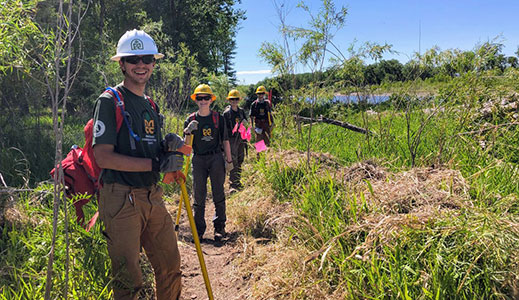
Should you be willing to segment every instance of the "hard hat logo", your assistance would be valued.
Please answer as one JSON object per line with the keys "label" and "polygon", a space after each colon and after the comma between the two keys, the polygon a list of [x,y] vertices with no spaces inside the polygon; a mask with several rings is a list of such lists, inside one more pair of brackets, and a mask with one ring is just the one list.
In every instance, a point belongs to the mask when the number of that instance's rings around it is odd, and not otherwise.
{"label": "hard hat logo", "polygon": [[120,38],[117,47],[117,54],[110,59],[115,61],[119,61],[121,57],[130,56],[149,55],[153,55],[155,59],[159,59],[165,56],[161,53],[159,53],[156,45],[154,40],[148,34],[141,30],[135,30],[128,31]]}
{"label": "hard hat logo", "polygon": [[131,43],[131,50],[144,50],[144,43],[139,39],[133,39]]}

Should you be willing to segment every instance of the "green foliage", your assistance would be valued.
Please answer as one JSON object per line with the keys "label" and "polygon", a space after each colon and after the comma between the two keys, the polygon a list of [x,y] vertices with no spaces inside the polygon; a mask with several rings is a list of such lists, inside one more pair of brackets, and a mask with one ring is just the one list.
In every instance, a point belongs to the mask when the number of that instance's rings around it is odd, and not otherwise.
{"label": "green foliage", "polygon": [[13,72],[13,68],[21,69],[25,72],[30,72],[30,61],[27,60],[28,52],[27,46],[31,47],[31,44],[38,41],[41,37],[41,33],[37,25],[33,19],[37,1],[27,1],[14,0],[10,1],[4,1],[0,2],[0,18],[2,21],[2,28],[0,31],[0,73]]}
{"label": "green foliage", "polygon": [[[15,207],[19,219],[1,224],[0,248],[3,254],[0,259],[0,263],[3,267],[3,274],[0,278],[0,299],[42,299],[45,285],[45,275],[52,236],[52,213],[50,185],[39,187],[36,192],[21,194]],[[111,291],[109,286],[110,262],[106,248],[105,240],[99,229],[95,227],[89,234],[75,223],[75,214],[69,215],[70,267],[68,297],[74,299],[88,299],[94,295],[99,299],[106,299],[110,297]],[[64,298],[64,264],[66,256],[66,245],[63,221],[65,218],[62,211],[58,217],[61,221],[58,227],[58,238],[56,242],[54,288],[52,292],[52,298]],[[91,215],[95,210],[92,204],[85,205],[87,215]],[[69,201],[69,212],[75,210]]]}

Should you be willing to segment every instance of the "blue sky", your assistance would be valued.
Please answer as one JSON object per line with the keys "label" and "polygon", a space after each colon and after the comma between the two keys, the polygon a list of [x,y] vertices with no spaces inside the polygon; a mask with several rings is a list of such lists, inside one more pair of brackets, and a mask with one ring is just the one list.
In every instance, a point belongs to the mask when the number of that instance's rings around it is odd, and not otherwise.
{"label": "blue sky", "polygon": [[[479,44],[498,37],[498,41],[505,45],[503,52],[507,55],[513,55],[519,45],[519,0],[414,0],[363,0],[350,1],[342,0],[335,0],[336,7],[345,6],[348,10],[345,25],[336,35],[334,41],[344,54],[355,39],[358,46],[366,41],[391,44],[399,54],[387,55],[384,59],[396,58],[403,63],[407,62],[414,52],[418,52],[420,43],[422,53],[436,45],[443,50],[456,48],[469,51]],[[251,84],[270,76],[270,66],[259,57],[259,50],[263,41],[281,42],[281,36],[278,30],[279,20],[272,0],[243,0],[237,7],[246,11],[247,20],[241,22],[236,38],[237,44],[237,52],[234,65],[237,72],[237,77],[240,84]],[[291,8],[287,18],[287,24],[295,26],[307,27],[308,17],[306,12],[296,6],[299,0],[275,0]],[[306,3],[316,14],[321,4],[321,0],[305,0]],[[308,71],[301,67],[296,72]],[[418,36],[421,28],[421,40]]]}

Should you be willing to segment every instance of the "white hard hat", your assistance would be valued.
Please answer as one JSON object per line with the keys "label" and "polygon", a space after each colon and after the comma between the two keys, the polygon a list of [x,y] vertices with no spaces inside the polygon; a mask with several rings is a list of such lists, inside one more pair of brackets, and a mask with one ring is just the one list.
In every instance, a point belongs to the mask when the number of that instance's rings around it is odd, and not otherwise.
{"label": "white hard hat", "polygon": [[152,38],[148,34],[141,30],[135,30],[128,31],[119,39],[117,47],[117,52],[115,56],[110,58],[115,61],[119,61],[121,57],[139,55],[153,55],[157,60],[165,56],[158,52],[157,46]]}

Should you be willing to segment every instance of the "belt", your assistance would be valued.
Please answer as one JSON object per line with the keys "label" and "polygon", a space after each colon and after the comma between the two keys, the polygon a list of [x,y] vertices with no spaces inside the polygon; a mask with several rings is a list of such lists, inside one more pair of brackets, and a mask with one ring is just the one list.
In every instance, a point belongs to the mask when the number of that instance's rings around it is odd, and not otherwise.
{"label": "belt", "polygon": [[222,153],[222,151],[220,150],[213,150],[215,151],[211,151],[201,154],[195,153],[195,155],[201,156],[205,156],[217,154]]}

